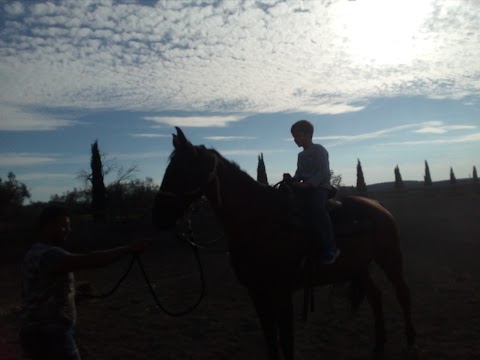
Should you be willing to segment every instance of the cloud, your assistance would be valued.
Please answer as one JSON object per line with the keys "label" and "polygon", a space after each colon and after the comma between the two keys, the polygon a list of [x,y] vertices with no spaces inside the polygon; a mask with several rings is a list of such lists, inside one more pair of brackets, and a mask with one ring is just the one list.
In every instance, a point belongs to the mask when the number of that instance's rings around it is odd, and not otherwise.
{"label": "cloud", "polygon": [[222,155],[227,156],[235,156],[233,155],[242,156],[250,156],[254,155],[257,156],[261,153],[267,154],[272,153],[280,153],[285,152],[288,150],[278,149],[265,150],[245,149],[232,149],[228,150],[223,150],[221,151]]}
{"label": "cloud", "polygon": [[55,163],[58,159],[54,156],[44,154],[26,153],[1,153],[0,160],[0,167],[14,167],[29,166],[42,165]]}
{"label": "cloud", "polygon": [[232,116],[193,116],[187,117],[159,116],[145,117],[144,119],[160,124],[182,127],[222,127],[226,126],[229,122],[235,122],[240,120],[244,117],[231,115]]}
{"label": "cloud", "polygon": [[208,136],[203,139],[217,141],[222,141],[241,140],[252,140],[256,139],[256,137],[242,136]]}
{"label": "cloud", "polygon": [[[367,140],[373,139],[385,136],[387,134],[392,133],[411,128],[419,127],[419,124],[405,124],[403,125],[396,126],[389,128],[383,129],[371,132],[352,135],[343,135],[321,136],[317,136],[312,138],[315,140],[337,140],[341,142],[341,143],[346,142],[362,141]],[[329,145],[332,146],[332,144]]]}
{"label": "cloud", "polygon": [[171,138],[171,134],[165,134],[147,133],[138,133],[134,134],[129,134],[133,137],[142,138]]}
{"label": "cloud", "polygon": [[56,129],[62,127],[72,126],[80,123],[73,120],[61,119],[55,118],[33,110],[22,110],[22,109],[0,103],[1,112],[0,115],[0,131],[47,131]]}
{"label": "cloud", "polygon": [[477,127],[473,125],[451,125],[449,126],[426,126],[414,131],[414,132],[419,133],[426,133],[443,134],[448,132],[451,131],[457,130],[474,129]]}
{"label": "cloud", "polygon": [[171,152],[163,151],[153,151],[155,152],[151,152],[129,153],[117,153],[111,154],[112,158],[120,160],[140,160],[154,158],[164,158],[169,156]]}
{"label": "cloud", "polygon": [[5,11],[8,15],[15,16],[22,15],[24,12],[24,7],[22,3],[18,2],[13,2],[9,4],[5,4]]}
{"label": "cloud", "polygon": [[49,173],[40,172],[36,173],[32,173],[16,174],[17,179],[18,179],[23,182],[24,181],[40,180],[59,179],[72,179],[76,178],[76,174],[66,173]]}
{"label": "cloud", "polygon": [[[138,2],[116,2],[92,0],[72,2],[9,2],[0,6],[5,11],[0,38],[0,104],[20,109],[42,106],[96,109],[126,109],[130,110],[210,112],[228,114],[246,114],[268,112],[303,111],[321,114],[337,114],[362,110],[367,99],[375,97],[412,96],[423,95],[432,98],[460,99],[468,95],[474,102],[480,95],[480,59],[479,4],[467,1],[460,8],[455,2],[406,0],[387,4],[382,1],[331,1],[328,6],[319,1],[299,2],[279,1],[270,3],[221,1],[215,2],[160,1],[146,5]],[[24,129],[54,128],[72,123],[67,120],[40,119],[32,122],[20,111],[11,111],[7,128]],[[222,116],[211,118],[155,118],[151,121],[184,126],[224,126],[243,117],[236,115],[232,119]]]}
{"label": "cloud", "polygon": [[[328,146],[335,146],[350,142],[355,142],[371,140],[385,137],[386,136],[397,136],[399,135],[394,133],[401,133],[406,130],[413,129],[412,132],[421,134],[426,133],[443,134],[451,131],[475,129],[477,127],[473,125],[446,125],[441,121],[426,121],[426,122],[406,124],[401,125],[370,132],[351,135],[341,135],[319,136],[313,137],[313,140],[331,141],[337,141]],[[411,142],[414,143],[433,143],[437,141],[440,143],[446,139],[439,139],[437,140],[422,140]],[[468,135],[457,139],[463,139],[466,141],[470,141]],[[400,142],[396,144],[410,144],[406,142]],[[449,140],[452,142],[464,142],[460,140],[454,141]],[[293,141],[290,137],[289,139],[284,139],[287,141]]]}
{"label": "cloud", "polygon": [[327,104],[312,105],[308,105],[304,106],[300,105],[298,107],[295,111],[301,111],[319,114],[330,114],[332,115],[346,113],[355,112],[363,110],[366,106],[355,106],[347,104],[338,104],[340,103],[335,104],[325,103]]}
{"label": "cloud", "polygon": [[475,133],[471,134],[462,136],[445,138],[426,140],[408,141],[404,141],[376,144],[380,146],[401,145],[422,145],[445,144],[456,144],[463,143],[480,142],[480,133]]}

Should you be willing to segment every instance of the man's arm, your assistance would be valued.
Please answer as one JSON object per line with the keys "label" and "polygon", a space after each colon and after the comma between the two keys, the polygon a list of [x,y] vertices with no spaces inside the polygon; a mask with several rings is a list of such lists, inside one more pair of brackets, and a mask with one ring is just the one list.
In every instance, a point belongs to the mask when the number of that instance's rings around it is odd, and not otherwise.
{"label": "man's arm", "polygon": [[131,253],[138,253],[143,251],[146,243],[144,239],[139,239],[126,246],[122,246],[106,250],[95,251],[87,254],[70,254],[63,256],[53,270],[55,272],[59,273],[72,272],[84,269],[91,269],[105,266],[110,264],[121,258],[125,255]]}

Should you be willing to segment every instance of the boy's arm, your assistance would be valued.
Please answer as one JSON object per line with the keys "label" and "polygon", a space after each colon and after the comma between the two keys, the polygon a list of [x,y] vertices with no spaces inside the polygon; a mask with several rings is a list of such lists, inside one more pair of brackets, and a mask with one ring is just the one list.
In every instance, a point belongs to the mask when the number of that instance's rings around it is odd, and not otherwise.
{"label": "boy's arm", "polygon": [[313,175],[307,182],[311,184],[311,187],[317,187],[322,185],[326,185],[330,183],[330,178],[329,163],[328,152],[324,149],[317,149],[314,154],[315,156],[315,162],[317,165],[315,173]]}
{"label": "boy's arm", "polygon": [[145,244],[145,240],[139,239],[126,246],[122,246],[106,250],[95,251],[87,254],[70,254],[63,256],[53,270],[54,272],[61,273],[72,272],[84,269],[91,269],[109,265],[129,253],[137,253],[143,251]]}
{"label": "boy's arm", "polygon": [[300,181],[301,180],[300,177],[300,155],[298,155],[297,160],[297,168],[294,175],[293,175],[292,179],[296,181]]}

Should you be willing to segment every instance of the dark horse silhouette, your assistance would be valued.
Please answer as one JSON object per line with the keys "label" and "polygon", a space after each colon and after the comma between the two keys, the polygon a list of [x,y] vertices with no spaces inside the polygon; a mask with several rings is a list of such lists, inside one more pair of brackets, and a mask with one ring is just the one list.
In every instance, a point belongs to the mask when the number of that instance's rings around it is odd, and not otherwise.
{"label": "dark horse silhouette", "polygon": [[300,289],[309,281],[316,285],[322,285],[353,280],[362,287],[368,301],[372,308],[375,321],[375,335],[374,356],[381,359],[384,349],[385,333],[381,294],[369,273],[368,264],[374,261],[381,267],[395,288],[397,298],[403,310],[407,343],[412,349],[415,341],[415,332],[411,317],[410,293],[403,276],[402,259],[396,223],[392,215],[376,201],[361,197],[352,196],[344,198],[341,212],[367,219],[371,225],[371,229],[357,234],[336,234],[337,245],[341,250],[341,255],[333,265],[321,265],[314,273],[299,271],[310,246],[304,230],[284,224],[284,214],[285,194],[280,191],[258,183],[236,165],[223,157],[215,150],[191,144],[180,129],[176,127],[177,135],[173,135],[174,149],[153,208],[152,218],[155,226],[162,229],[172,228],[185,213],[191,203],[202,196],[206,196],[224,228],[228,243],[232,265],[239,281],[247,287],[262,326],[270,359],[280,359],[280,349],[285,360],[292,360],[294,356],[293,312],[292,297],[294,291]]}

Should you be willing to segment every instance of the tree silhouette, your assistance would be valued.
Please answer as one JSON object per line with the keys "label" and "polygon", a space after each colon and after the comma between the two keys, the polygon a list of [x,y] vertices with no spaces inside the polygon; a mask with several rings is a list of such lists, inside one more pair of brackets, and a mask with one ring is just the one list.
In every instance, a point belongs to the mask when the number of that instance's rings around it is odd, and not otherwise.
{"label": "tree silhouette", "polygon": [[477,171],[475,166],[473,166],[472,180],[474,183],[478,183],[479,181],[478,174],[477,176]]}
{"label": "tree silhouette", "polygon": [[262,153],[258,156],[257,175],[257,181],[263,184],[268,185],[268,181],[265,164],[264,162],[263,153]]}
{"label": "tree silhouette", "polygon": [[24,183],[18,181],[14,172],[9,172],[5,181],[0,178],[0,210],[4,209],[10,206],[21,206],[26,198],[30,198],[31,195],[27,187]]}
{"label": "tree silhouette", "polygon": [[404,184],[400,172],[398,165],[397,165],[394,170],[395,178],[395,182],[394,186],[396,189],[400,189],[404,188]]}
{"label": "tree silhouette", "polygon": [[429,168],[428,162],[425,159],[425,169],[424,182],[424,186],[432,186],[432,181]]}
{"label": "tree silhouette", "polygon": [[356,188],[357,192],[362,193],[366,193],[367,191],[367,187],[365,181],[361,164],[360,160],[357,157],[357,181]]}
{"label": "tree silhouette", "polygon": [[342,175],[340,174],[335,174],[333,170],[330,170],[330,181],[331,185],[337,188],[337,189],[342,187],[343,186],[342,179]]}
{"label": "tree silhouette", "polygon": [[100,152],[97,139],[91,146],[91,169],[92,197],[92,209],[95,222],[105,222],[106,218],[106,189],[104,183],[103,167]]}
{"label": "tree silhouette", "polygon": [[452,167],[450,167],[450,184],[454,185],[455,183],[456,185],[456,178]]}

